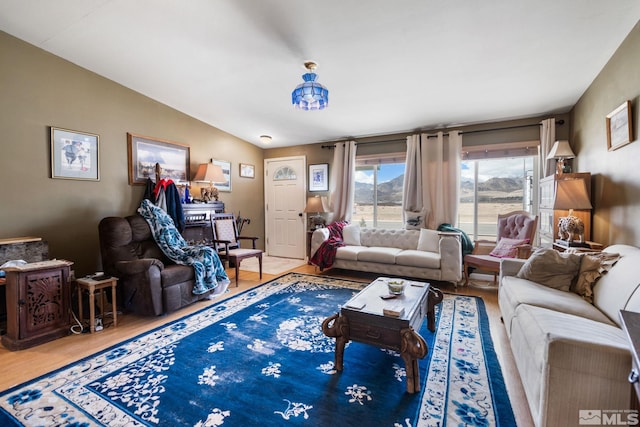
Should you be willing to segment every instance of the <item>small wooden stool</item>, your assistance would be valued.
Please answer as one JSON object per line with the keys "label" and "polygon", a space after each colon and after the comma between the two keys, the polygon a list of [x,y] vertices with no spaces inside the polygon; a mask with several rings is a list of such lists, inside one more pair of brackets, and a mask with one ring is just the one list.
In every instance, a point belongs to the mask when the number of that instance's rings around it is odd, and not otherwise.
{"label": "small wooden stool", "polygon": [[112,311],[113,327],[117,326],[116,288],[118,279],[114,277],[109,277],[99,280],[95,280],[90,277],[85,277],[83,278],[77,279],[77,289],[79,308],[79,317],[82,322],[83,318],[82,290],[87,290],[89,295],[89,318],[90,332],[95,333],[95,290],[100,291],[100,306],[103,317],[105,304],[104,301],[104,291],[111,286],[112,296]]}

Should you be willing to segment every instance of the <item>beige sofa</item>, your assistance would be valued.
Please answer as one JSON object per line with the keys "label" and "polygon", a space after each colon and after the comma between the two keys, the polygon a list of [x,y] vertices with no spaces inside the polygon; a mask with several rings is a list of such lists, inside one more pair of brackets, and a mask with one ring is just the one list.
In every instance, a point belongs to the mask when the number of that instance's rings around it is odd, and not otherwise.
{"label": "beige sofa", "polygon": [[[349,225],[343,229],[345,246],[338,248],[332,267],[400,276],[441,281],[460,282],[462,274],[462,259],[460,235],[454,232],[441,232],[434,230],[422,229],[418,230],[365,228],[360,229],[358,225]],[[310,253],[312,257],[325,240],[329,239],[329,232],[326,227],[313,231]]]}
{"label": "beige sofa", "polygon": [[548,287],[516,276],[526,261],[515,259],[502,260],[499,293],[499,305],[503,320],[534,422],[538,426],[560,426],[579,425],[580,411],[595,410],[604,411],[630,408],[631,390],[627,378],[631,368],[630,349],[619,316],[619,310],[640,311],[640,275],[637,270],[640,263],[640,248],[626,245],[613,245],[603,251],[620,254],[620,259],[596,281],[593,287],[592,304],[576,293]]}

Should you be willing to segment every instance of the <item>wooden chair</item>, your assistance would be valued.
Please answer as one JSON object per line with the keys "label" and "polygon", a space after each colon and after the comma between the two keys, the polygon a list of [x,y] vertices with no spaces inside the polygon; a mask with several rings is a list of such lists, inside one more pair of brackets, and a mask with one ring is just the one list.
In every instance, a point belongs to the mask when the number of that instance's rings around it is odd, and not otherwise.
{"label": "wooden chair", "polygon": [[[211,216],[211,227],[213,235],[213,243],[218,253],[222,259],[227,261],[229,267],[235,265],[235,278],[236,286],[238,286],[239,267],[242,260],[247,258],[258,257],[259,269],[259,276],[262,280],[262,259],[263,251],[256,248],[256,241],[258,237],[239,236],[236,219],[233,214],[216,214]],[[241,240],[252,240],[252,248],[243,248],[239,245]]]}
{"label": "wooden chair", "polygon": [[500,262],[502,258],[491,255],[501,238],[518,239],[528,239],[527,243],[515,246],[517,258],[528,258],[531,253],[532,245],[537,229],[538,216],[529,213],[525,211],[515,211],[509,213],[498,215],[497,228],[497,241],[481,240],[475,241],[473,252],[464,257],[464,269],[465,285],[468,285],[469,277],[469,268],[473,267],[486,272],[493,273],[495,285],[497,276],[500,272]]}

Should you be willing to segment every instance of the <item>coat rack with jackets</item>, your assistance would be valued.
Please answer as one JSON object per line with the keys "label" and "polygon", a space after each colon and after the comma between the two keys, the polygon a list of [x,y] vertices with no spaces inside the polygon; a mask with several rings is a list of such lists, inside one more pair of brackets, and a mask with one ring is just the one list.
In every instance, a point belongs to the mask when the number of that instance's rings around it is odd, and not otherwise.
{"label": "coat rack with jackets", "polygon": [[161,178],[161,167],[159,163],[155,164],[155,182],[149,178],[147,179],[145,192],[143,198],[149,200],[155,205],[161,208],[172,218],[177,229],[181,232],[185,229],[185,222],[184,213],[182,207],[182,198],[176,184],[171,179]]}

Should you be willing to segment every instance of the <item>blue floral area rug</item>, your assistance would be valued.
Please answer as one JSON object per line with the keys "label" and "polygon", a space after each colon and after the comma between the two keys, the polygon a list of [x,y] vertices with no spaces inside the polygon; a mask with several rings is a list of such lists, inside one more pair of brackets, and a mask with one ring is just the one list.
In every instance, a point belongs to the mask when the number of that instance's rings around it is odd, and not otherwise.
{"label": "blue floral area rug", "polygon": [[490,336],[488,320],[483,301],[475,297],[446,295],[437,309],[437,333],[428,332],[425,321],[420,331],[429,348],[427,356],[419,361],[421,392],[406,394],[405,366],[398,353],[355,342],[348,343],[344,355],[344,371],[338,372],[333,368],[335,341],[322,335],[321,323],[363,287],[363,283],[295,273],[291,273],[115,346],[47,375],[0,393],[0,425],[141,426],[377,426],[401,427],[416,426],[514,426],[515,421]]}

